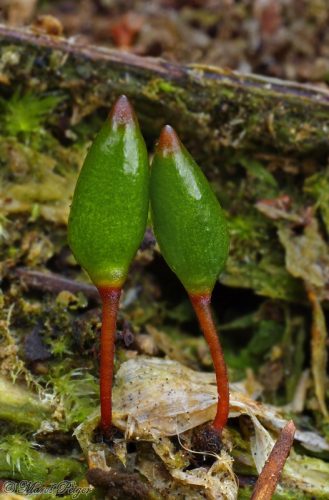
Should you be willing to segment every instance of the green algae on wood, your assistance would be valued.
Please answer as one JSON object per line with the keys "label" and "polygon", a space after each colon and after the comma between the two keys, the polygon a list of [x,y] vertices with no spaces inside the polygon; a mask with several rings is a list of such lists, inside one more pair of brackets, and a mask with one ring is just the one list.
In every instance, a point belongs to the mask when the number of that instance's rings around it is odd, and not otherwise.
{"label": "green algae on wood", "polygon": [[21,426],[37,430],[43,421],[50,417],[54,409],[51,404],[44,402],[28,389],[17,384],[14,384],[2,376],[0,378],[0,418],[2,421],[6,421],[16,426]]}

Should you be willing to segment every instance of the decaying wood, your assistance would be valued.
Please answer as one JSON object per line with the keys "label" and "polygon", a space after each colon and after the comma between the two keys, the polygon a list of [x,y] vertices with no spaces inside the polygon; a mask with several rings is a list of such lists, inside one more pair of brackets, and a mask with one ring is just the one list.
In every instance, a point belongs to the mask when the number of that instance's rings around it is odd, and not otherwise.
{"label": "decaying wood", "polygon": [[314,158],[325,161],[329,151],[329,92],[323,89],[251,75],[244,75],[224,69],[195,65],[182,66],[158,59],[144,58],[118,51],[82,45],[77,41],[44,35],[25,30],[11,29],[1,26],[0,31],[0,80],[4,88],[17,84],[36,91],[59,91],[69,94],[68,106],[73,105],[70,123],[77,122],[83,116],[102,106],[108,108],[118,93],[126,93],[132,100],[140,116],[144,132],[152,139],[158,135],[161,126],[169,121],[178,131],[191,150],[199,159],[207,153],[207,158],[217,159],[218,152],[227,149]]}
{"label": "decaying wood", "polygon": [[293,421],[291,419],[282,430],[271,452],[259,477],[255,486],[251,499],[254,500],[270,500],[274,494],[277,484],[280,479],[284,465],[291,449],[293,442],[296,429]]}

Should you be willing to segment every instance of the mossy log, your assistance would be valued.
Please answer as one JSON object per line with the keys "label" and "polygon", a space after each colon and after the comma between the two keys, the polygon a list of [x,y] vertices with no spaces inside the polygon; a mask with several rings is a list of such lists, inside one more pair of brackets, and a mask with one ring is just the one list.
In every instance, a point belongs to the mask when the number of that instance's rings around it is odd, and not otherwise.
{"label": "mossy log", "polygon": [[[0,81],[3,86],[18,85],[38,91],[63,91],[69,94],[68,105],[79,110],[79,118],[102,106],[108,108],[118,93],[126,93],[132,100],[137,109],[144,130],[152,139],[158,135],[160,128],[165,122],[170,122],[177,129],[192,151],[198,158],[205,157],[210,161],[218,158],[218,152],[229,149],[303,158],[315,158],[324,162],[329,152],[329,92],[323,89],[258,76],[241,74],[225,69],[196,65],[178,65],[160,59],[142,58],[129,53],[84,45],[77,41],[47,35],[25,30],[11,29],[0,26]],[[77,120],[77,112],[71,114],[71,121]]]}
{"label": "mossy log", "polygon": [[[310,427],[318,428],[324,436],[307,432],[309,445],[297,450],[278,498],[328,498],[327,425],[326,325],[329,295],[329,199],[328,168],[329,93],[325,90],[207,67],[179,65],[97,47],[82,46],[79,42],[38,33],[0,27],[0,274],[4,293],[0,293],[0,367],[4,377],[1,420],[6,423],[0,441],[0,478],[46,481],[81,477],[79,448],[70,435],[81,424],[76,435],[82,448],[94,447],[88,458],[93,465],[104,453],[94,434],[98,401],[98,358],[99,310],[94,307],[98,297],[74,264],[65,244],[67,215],[76,178],[90,141],[117,95],[125,92],[135,105],[150,152],[164,122],[172,123],[204,169],[228,216],[231,235],[230,257],[214,297],[232,381],[248,375],[248,391],[263,391],[264,400],[298,413],[297,424],[307,417]],[[133,401],[132,415],[136,421],[136,408],[148,410],[152,422],[161,422],[151,414],[159,411],[159,398],[154,398],[155,379],[168,408],[175,431],[165,435],[160,444],[136,439],[132,448],[127,450],[127,484],[135,478],[134,463],[153,488],[155,466],[160,490],[172,489],[185,498],[196,492],[195,475],[181,450],[167,437],[177,432],[177,423],[172,414],[174,392],[168,389],[168,366],[175,362],[198,369],[209,369],[209,360],[203,339],[196,337],[185,296],[156,253],[152,233],[147,232],[142,248],[131,270],[120,311],[116,361],[119,401]],[[236,425],[228,427],[234,455],[234,474],[241,478],[239,498],[250,498],[250,483],[263,466],[252,445],[265,452],[278,428],[264,417],[269,429],[258,427],[258,437],[240,414],[241,433]],[[205,474],[221,488],[229,478],[236,491],[235,475],[230,476],[226,468]],[[149,378],[136,376],[136,359],[145,371],[145,355],[163,370],[149,371]],[[123,440],[111,457],[111,471],[121,470],[125,444]],[[118,376],[123,365],[136,380],[132,387],[143,405],[131,398],[131,379]],[[26,437],[8,434],[15,427],[44,448],[34,450]],[[89,478],[95,484],[101,480],[113,483],[115,475]],[[27,382],[44,398],[42,403],[24,386]],[[189,379],[173,370],[171,380],[181,382]],[[12,377],[16,379],[17,389],[8,397]],[[142,380],[145,390],[151,388],[151,397],[139,389]],[[195,372],[198,380],[212,375]],[[179,474],[166,481],[176,466]],[[129,415],[123,412],[123,432]],[[16,460],[7,461],[7,449]],[[192,413],[185,414],[190,425]]]}

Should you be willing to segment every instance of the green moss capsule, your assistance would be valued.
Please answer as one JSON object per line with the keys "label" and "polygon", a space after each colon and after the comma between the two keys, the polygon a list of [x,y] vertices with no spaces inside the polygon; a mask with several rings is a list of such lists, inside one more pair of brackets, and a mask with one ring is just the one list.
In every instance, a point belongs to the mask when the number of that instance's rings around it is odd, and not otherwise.
{"label": "green moss capsule", "polygon": [[179,278],[189,293],[203,293],[212,291],[217,278],[224,266],[228,255],[229,241],[226,219],[217,199],[201,170],[179,140],[175,132],[170,126],[166,126],[162,131],[152,165],[151,176],[151,207],[154,229],[162,254],[169,265]]}
{"label": "green moss capsule", "polygon": [[220,435],[227,422],[229,411],[229,385],[225,360],[211,312],[210,304],[212,291],[217,278],[224,266],[228,255],[229,241],[227,226],[224,214],[204,175],[179,140],[175,132],[169,125],[162,130],[152,165],[151,178],[151,207],[154,229],[162,254],[167,262],[186,288],[201,328],[209,346],[216,373],[218,396],[217,412],[214,421],[206,433],[220,450]]}
{"label": "green moss capsule", "polygon": [[126,97],[122,95],[115,104],[109,117],[96,137],[87,155],[76,186],[70,213],[68,229],[68,241],[77,260],[88,273],[92,281],[98,286],[120,286],[124,281],[130,264],[142,240],[146,226],[149,201],[148,185],[149,172],[147,150],[134,113]]}
{"label": "green moss capsule", "polygon": [[129,266],[143,238],[147,221],[149,198],[149,174],[147,150],[132,108],[125,96],[121,96],[114,105],[108,119],[95,139],[87,155],[76,186],[69,219],[68,232],[68,240],[76,259],[87,272],[99,291],[102,301],[102,324],[100,348],[100,385],[101,425],[104,435],[110,436],[112,419],[112,391],[114,347],[117,314],[122,286],[127,274]]}

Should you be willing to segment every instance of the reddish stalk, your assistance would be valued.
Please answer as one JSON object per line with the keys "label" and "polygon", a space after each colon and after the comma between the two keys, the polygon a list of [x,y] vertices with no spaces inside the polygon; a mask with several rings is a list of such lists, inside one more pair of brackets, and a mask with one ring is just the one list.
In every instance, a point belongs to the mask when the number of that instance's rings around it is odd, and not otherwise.
{"label": "reddish stalk", "polygon": [[115,339],[117,315],[121,292],[121,288],[109,287],[97,287],[102,300],[102,323],[100,343],[100,393],[101,415],[101,427],[104,435],[109,434],[112,422],[112,391],[113,371],[114,359]]}
{"label": "reddish stalk", "polygon": [[293,421],[291,419],[282,430],[265,464],[257,481],[250,500],[266,500],[271,499],[282,474],[283,469],[293,444],[296,428]]}
{"label": "reddish stalk", "polygon": [[227,422],[229,413],[229,385],[226,364],[216,328],[214,322],[211,311],[210,303],[211,301],[211,294],[190,294],[190,299],[197,316],[199,324],[209,346],[211,355],[215,369],[217,385],[218,397],[217,410],[215,418],[212,424],[214,429],[221,433]]}

